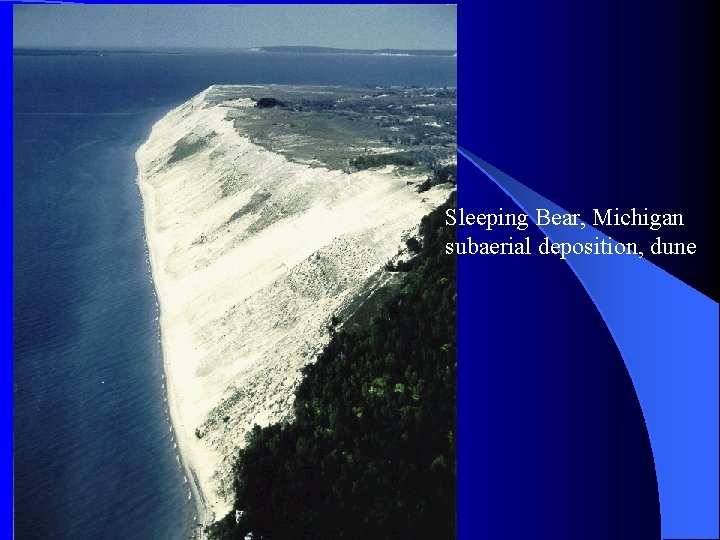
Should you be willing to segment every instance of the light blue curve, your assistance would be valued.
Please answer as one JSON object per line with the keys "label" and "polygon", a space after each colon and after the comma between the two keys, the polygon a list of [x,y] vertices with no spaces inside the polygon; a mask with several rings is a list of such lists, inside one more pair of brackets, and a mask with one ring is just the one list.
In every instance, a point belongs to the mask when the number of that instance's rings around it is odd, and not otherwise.
{"label": "light blue curve", "polygon": [[[651,443],[659,489],[662,537],[667,539],[682,538],[719,538],[718,528],[719,396],[718,350],[720,324],[718,304],[648,261],[635,255],[568,255],[566,260],[594,303],[610,332],[625,362],[642,409]],[[459,147],[457,151],[500,187],[537,225],[536,208],[547,209],[554,214],[567,212],[468,151]],[[618,244],[588,224],[584,229],[564,226],[538,226],[552,242],[584,243],[600,240]]]}

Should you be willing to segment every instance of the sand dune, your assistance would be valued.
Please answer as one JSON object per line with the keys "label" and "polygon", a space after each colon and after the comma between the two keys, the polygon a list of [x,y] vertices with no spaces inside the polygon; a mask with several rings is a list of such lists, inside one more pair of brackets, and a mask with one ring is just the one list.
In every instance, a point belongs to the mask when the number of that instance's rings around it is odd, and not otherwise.
{"label": "sand dune", "polygon": [[232,503],[231,463],[253,423],[264,424],[288,418],[301,367],[312,360],[328,339],[328,321],[362,291],[388,260],[398,253],[423,216],[447,198],[448,188],[436,187],[421,195],[391,168],[348,173],[293,163],[280,154],[259,146],[237,132],[227,114],[238,115],[253,104],[248,100],[220,101],[211,98],[216,89],[212,87],[165,115],[136,154],[153,278],[160,303],[160,324],[171,414],[188,476],[198,482],[196,496],[207,500],[206,520],[226,514]]}

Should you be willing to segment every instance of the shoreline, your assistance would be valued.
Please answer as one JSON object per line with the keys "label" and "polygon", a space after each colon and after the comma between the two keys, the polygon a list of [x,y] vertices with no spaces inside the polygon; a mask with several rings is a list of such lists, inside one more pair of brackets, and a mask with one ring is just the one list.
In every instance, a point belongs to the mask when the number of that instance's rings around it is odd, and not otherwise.
{"label": "shoreline", "polygon": [[[147,187],[144,183],[144,170],[140,161],[139,154],[150,138],[156,121],[153,125],[147,137],[135,152],[135,160],[137,171],[136,182],[140,195],[143,218],[143,227],[150,271],[150,276],[157,307],[157,329],[165,383],[163,389],[174,437],[176,443],[180,464],[194,500],[197,514],[195,523],[203,523],[203,528],[212,522],[214,515],[209,506],[208,500],[191,462],[189,447],[180,417],[176,400],[176,390],[174,380],[166,354],[166,349],[163,338],[163,316],[162,299],[157,286],[157,279],[159,266],[156,260],[157,254],[153,248],[149,233],[152,228],[150,207],[152,198],[147,191]],[[184,105],[184,103],[167,112],[162,118]]]}
{"label": "shoreline", "polygon": [[233,508],[232,461],[253,425],[267,425],[290,418],[295,387],[301,379],[301,368],[313,359],[328,339],[326,328],[331,316],[351,304],[388,260],[397,255],[424,215],[446,199],[448,188],[437,186],[421,194],[391,166],[349,173],[297,163],[272,150],[253,143],[246,134],[236,130],[231,115],[256,115],[249,99],[228,101],[226,95],[233,87],[210,87],[174,108],[157,121],[135,155],[150,273],[156,298],[167,407],[182,467],[201,523],[208,526]]}

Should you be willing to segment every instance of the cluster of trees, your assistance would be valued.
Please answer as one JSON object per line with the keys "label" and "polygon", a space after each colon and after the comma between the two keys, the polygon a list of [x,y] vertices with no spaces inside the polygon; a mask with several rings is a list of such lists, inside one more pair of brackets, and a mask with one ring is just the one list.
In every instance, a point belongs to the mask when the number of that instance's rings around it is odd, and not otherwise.
{"label": "cluster of trees", "polygon": [[418,188],[418,192],[423,192],[429,190],[432,186],[444,183],[448,183],[457,184],[457,164],[450,164],[446,165],[439,165],[434,167],[432,176],[428,177]]}
{"label": "cluster of trees", "polygon": [[286,107],[285,103],[275,98],[271,97],[264,97],[257,100],[256,105],[257,108],[265,108],[282,107]]}
{"label": "cluster of trees", "polygon": [[358,156],[350,160],[350,165],[357,170],[362,170],[375,167],[380,167],[390,165],[412,166],[415,164],[415,160],[408,156],[400,153],[385,153],[383,154],[371,154]]}
{"label": "cluster of trees", "polygon": [[390,295],[376,317],[365,328],[351,332],[332,324],[332,339],[314,364],[306,366],[294,403],[295,421],[262,428],[255,426],[249,436],[247,446],[240,453],[234,469],[235,507],[226,517],[208,529],[209,537],[223,540],[251,538],[258,539],[449,539],[455,537],[456,441],[456,309],[455,258],[444,255],[444,244],[455,240],[455,229],[444,225],[445,208],[455,205],[455,195],[443,206],[424,218],[420,227],[422,242],[411,246],[416,255],[399,288]]}

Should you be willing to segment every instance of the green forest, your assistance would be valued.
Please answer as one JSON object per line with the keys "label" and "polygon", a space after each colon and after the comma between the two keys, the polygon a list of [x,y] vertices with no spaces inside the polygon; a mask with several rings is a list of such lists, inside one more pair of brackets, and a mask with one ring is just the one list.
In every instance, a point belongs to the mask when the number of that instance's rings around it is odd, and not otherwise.
{"label": "green forest", "polygon": [[403,268],[402,280],[365,327],[348,332],[334,317],[330,342],[314,363],[306,366],[295,397],[293,422],[253,428],[234,466],[235,509],[207,530],[211,539],[222,540],[251,538],[280,540],[291,539],[450,539],[455,537],[456,433],[456,306],[455,257],[444,255],[444,243],[455,241],[455,228],[444,225],[444,211],[455,204],[455,195],[421,221],[419,241],[411,245],[416,254]]}

